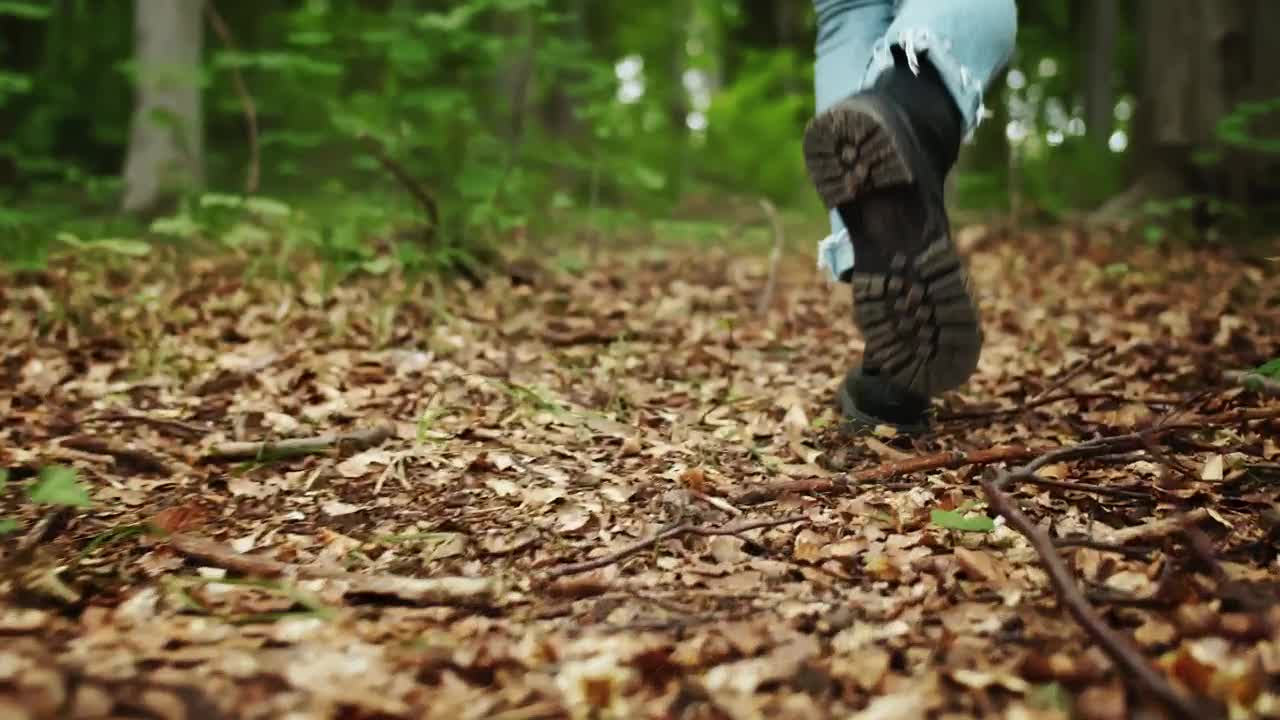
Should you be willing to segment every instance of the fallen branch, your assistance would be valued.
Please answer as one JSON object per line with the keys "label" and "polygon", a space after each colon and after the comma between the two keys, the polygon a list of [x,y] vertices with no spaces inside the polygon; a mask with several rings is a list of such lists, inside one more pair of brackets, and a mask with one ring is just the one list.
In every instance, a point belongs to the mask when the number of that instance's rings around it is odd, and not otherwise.
{"label": "fallen branch", "polygon": [[170,469],[165,462],[148,451],[131,448],[115,441],[104,438],[85,435],[79,435],[62,439],[60,444],[65,447],[98,455],[106,455],[114,458],[116,462],[130,466],[140,471],[166,475],[170,474]]}
{"label": "fallen branch", "polygon": [[906,474],[976,465],[1033,460],[1031,464],[1011,475],[1009,479],[1017,479],[1048,484],[1045,480],[1036,476],[1035,472],[1046,465],[1067,460],[1126,452],[1143,448],[1150,439],[1154,440],[1176,432],[1229,426],[1250,421],[1280,418],[1280,407],[1250,409],[1207,416],[1193,416],[1176,423],[1168,423],[1142,431],[1097,439],[1075,445],[1053,448],[1047,447],[1003,446],[967,452],[948,451],[880,465],[851,473],[844,477],[823,478],[775,483],[746,491],[732,500],[735,505],[759,504],[789,493],[819,494],[846,491],[865,483],[889,480]]}
{"label": "fallen branch", "polygon": [[772,304],[776,285],[777,273],[781,259],[785,242],[782,222],[776,209],[770,201],[762,198],[759,203],[770,222],[774,236],[774,244],[769,257],[769,266],[765,289],[761,297],[757,311],[758,315],[765,315]]}
{"label": "fallen branch", "polygon": [[1148,547],[1129,547],[1122,544],[1105,542],[1088,537],[1071,536],[1054,538],[1054,546],[1060,550],[1078,548],[1086,548],[1104,552],[1110,552],[1120,554],[1127,557],[1144,558],[1150,555],[1155,550]]}
{"label": "fallen branch", "polygon": [[171,434],[190,439],[195,439],[205,436],[209,432],[208,428],[174,419],[154,417],[140,413],[123,411],[108,411],[91,418],[96,421],[115,422],[135,422],[152,426],[158,430],[169,430]]}
{"label": "fallen branch", "polygon": [[1224,378],[1265,395],[1280,396],[1280,381],[1254,372],[1242,371],[1227,371],[1222,374]]}
{"label": "fallen branch", "polygon": [[349,447],[360,449],[376,445],[394,436],[394,430],[386,425],[348,433],[331,433],[313,437],[288,439],[277,441],[249,441],[224,443],[211,447],[200,460],[207,463],[250,460],[264,461],[324,452],[338,447]]}
{"label": "fallen branch", "polygon": [[1104,400],[1128,403],[1141,403],[1149,405],[1167,405],[1176,404],[1180,400],[1173,398],[1149,397],[1127,397],[1122,394],[1110,392],[1066,392],[1049,394],[1022,402],[1018,406],[975,411],[965,411],[939,414],[938,422],[968,421],[1020,414],[1034,408],[1065,401]]}
{"label": "fallen branch", "polygon": [[1094,484],[1055,480],[1041,477],[1037,475],[1027,479],[1027,483],[1042,487],[1068,491],[1084,492],[1104,496],[1134,499],[1149,499],[1151,495],[1147,492],[1120,487],[1112,487]]}
{"label": "fallen branch", "polygon": [[1119,545],[1125,545],[1136,540],[1148,540],[1165,537],[1182,531],[1188,527],[1196,525],[1212,517],[1207,508],[1198,508],[1186,513],[1165,517],[1139,525],[1119,529],[1105,534],[1105,541]]}
{"label": "fallen branch", "polygon": [[1015,462],[1034,458],[1053,448],[1014,446],[1001,446],[971,452],[949,451],[884,464],[854,472],[845,477],[819,478],[775,483],[748,490],[732,500],[735,505],[759,504],[789,493],[824,493],[847,489],[858,484],[887,480],[912,473],[943,469],[954,469],[970,465],[982,465],[1000,462]]}
{"label": "fallen branch", "polygon": [[[246,173],[245,190],[246,194],[254,194],[258,191],[260,174],[260,155],[256,106],[249,92],[238,65],[232,63],[230,67],[233,86],[241,104],[245,119],[250,158]],[[228,27],[214,5],[213,0],[205,0],[205,13],[213,29],[228,50],[233,52],[237,49],[234,40]]]}
{"label": "fallen branch", "polygon": [[607,554],[591,560],[564,565],[548,570],[545,574],[546,579],[556,579],[567,575],[576,574],[608,566],[668,539],[684,535],[718,536],[723,535],[735,535],[755,529],[774,527],[804,521],[808,517],[801,515],[794,515],[779,519],[768,519],[736,522],[718,527],[706,527],[685,523],[667,526],[647,538],[639,540]]}
{"label": "fallen branch", "polygon": [[394,575],[369,575],[347,571],[337,567],[321,565],[302,565],[282,562],[263,557],[243,554],[215,541],[179,533],[170,535],[165,539],[173,549],[185,556],[222,568],[257,577],[303,579],[329,579],[345,582],[349,593],[388,596],[419,604],[476,606],[491,604],[501,591],[497,579],[464,577],[418,578]]}
{"label": "fallen branch", "polygon": [[368,135],[362,135],[358,138],[378,161],[405,189],[417,202],[426,214],[431,225],[430,229],[433,233],[438,229],[440,220],[437,202],[424,186],[418,181],[399,163],[391,157],[376,139]]}
{"label": "fallen branch", "polygon": [[1010,526],[1027,538],[1037,554],[1061,603],[1092,640],[1139,686],[1157,698],[1180,717],[1190,720],[1214,715],[1173,686],[1168,679],[1150,664],[1131,640],[1109,627],[1085,597],[1057,550],[1053,539],[1022,512],[1011,497],[1001,488],[1010,482],[1015,473],[1003,473],[995,479],[980,479],[990,508],[1004,517]]}
{"label": "fallen branch", "polygon": [[1064,373],[1049,386],[1029,400],[1026,407],[1051,395],[1057,391],[1062,389],[1069,383],[1091,367],[1098,361],[1114,353],[1116,349],[1116,345],[1108,345],[1092,353],[1081,361],[1074,367]]}

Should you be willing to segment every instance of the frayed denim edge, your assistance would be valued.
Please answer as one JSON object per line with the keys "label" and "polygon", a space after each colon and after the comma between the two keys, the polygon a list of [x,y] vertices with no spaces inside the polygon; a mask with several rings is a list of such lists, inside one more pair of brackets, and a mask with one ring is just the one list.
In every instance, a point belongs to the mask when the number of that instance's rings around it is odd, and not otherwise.
{"label": "frayed denim edge", "polygon": [[919,55],[927,54],[960,108],[964,123],[964,132],[967,140],[974,133],[988,113],[983,100],[984,89],[969,70],[951,54],[951,41],[944,37],[939,37],[926,27],[900,31],[896,41],[886,37],[876,42],[861,88],[868,89],[882,73],[894,65],[891,48],[895,45],[901,48],[913,73],[919,74]]}

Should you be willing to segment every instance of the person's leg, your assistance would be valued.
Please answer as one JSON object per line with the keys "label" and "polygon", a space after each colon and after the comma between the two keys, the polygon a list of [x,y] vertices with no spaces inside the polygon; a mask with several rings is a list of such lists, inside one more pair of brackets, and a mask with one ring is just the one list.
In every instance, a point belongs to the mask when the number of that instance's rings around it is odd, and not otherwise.
{"label": "person's leg", "polygon": [[903,50],[908,62],[908,68],[917,71],[919,58],[926,57],[941,77],[962,115],[965,135],[971,132],[981,120],[983,94],[995,76],[1010,60],[1016,39],[1017,11],[1015,0],[899,0],[893,22],[877,47],[869,72],[872,81],[894,65],[888,46],[897,46]]}
{"label": "person's leg", "polygon": [[955,161],[963,135],[980,122],[982,92],[1011,55],[1016,29],[1016,9],[1012,0],[899,0],[892,24],[877,44],[858,92],[827,107],[815,117],[805,132],[805,159],[817,191],[849,230],[853,253],[852,283],[855,301],[855,318],[867,342],[862,367],[851,372],[840,392],[841,407],[852,420],[912,424],[927,410],[929,397],[961,385],[975,369],[983,340],[976,305],[962,261],[955,251],[943,202],[943,183]]}
{"label": "person's leg", "polygon": [[[821,113],[864,87],[875,53],[893,22],[895,0],[814,0],[817,23],[816,59],[814,68],[816,111]],[[853,261],[853,247],[847,238],[844,225],[837,210],[833,208],[829,211],[832,234],[819,247],[819,264],[829,270],[834,278],[847,282]]]}

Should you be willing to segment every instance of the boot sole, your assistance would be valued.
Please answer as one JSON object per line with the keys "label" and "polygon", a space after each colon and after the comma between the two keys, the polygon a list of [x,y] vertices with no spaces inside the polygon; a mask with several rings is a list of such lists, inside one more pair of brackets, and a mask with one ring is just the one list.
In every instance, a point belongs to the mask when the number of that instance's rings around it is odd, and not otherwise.
{"label": "boot sole", "polygon": [[[850,232],[854,245],[854,268],[851,279],[854,298],[854,318],[866,341],[864,364],[876,368],[890,381],[928,398],[963,385],[976,369],[983,341],[977,305],[966,272],[948,232],[928,243],[922,238],[890,247],[876,246],[878,241]],[[814,187],[828,208],[836,208],[844,218],[855,217],[857,202],[869,192],[914,185],[916,181],[901,143],[917,141],[908,128],[895,136],[885,118],[890,109],[859,96],[845,100],[813,118],[806,129],[803,144],[805,161]]]}
{"label": "boot sole", "polygon": [[837,393],[837,404],[843,419],[840,429],[841,434],[847,437],[856,436],[866,432],[872,431],[878,426],[884,425],[892,427],[904,435],[918,435],[929,431],[929,425],[924,419],[916,423],[907,423],[895,422],[873,416],[860,409],[852,393],[848,382],[842,382]]}

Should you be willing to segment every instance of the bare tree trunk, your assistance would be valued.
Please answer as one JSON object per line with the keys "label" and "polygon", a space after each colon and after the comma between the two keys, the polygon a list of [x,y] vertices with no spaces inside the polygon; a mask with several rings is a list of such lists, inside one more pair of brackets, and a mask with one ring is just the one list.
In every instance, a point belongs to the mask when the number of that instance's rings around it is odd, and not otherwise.
{"label": "bare tree trunk", "polygon": [[523,139],[529,110],[529,101],[536,63],[535,32],[533,11],[528,9],[510,13],[504,13],[498,16],[498,32],[506,42],[508,50],[507,58],[501,65],[497,80],[500,100],[499,107],[505,106],[509,114],[509,124],[506,130],[506,140],[511,148],[518,146]]}
{"label": "bare tree trunk", "polygon": [[137,95],[124,171],[123,209],[128,212],[151,211],[177,191],[202,185],[204,179],[202,106],[198,75],[203,43],[203,0],[135,0],[135,57],[137,69]]}
{"label": "bare tree trunk", "polygon": [[1132,187],[1106,204],[1096,216],[1103,220],[1126,216],[1148,201],[1186,193],[1193,189],[1221,192],[1217,179],[1197,169],[1192,160],[1194,150],[1214,146],[1216,122],[1233,106],[1240,93],[1239,63],[1234,60],[1240,48],[1248,47],[1243,8],[1248,0],[1144,0],[1139,8],[1139,29],[1141,44],[1136,147],[1138,174]]}
{"label": "bare tree trunk", "polygon": [[1116,0],[1088,0],[1086,8],[1085,37],[1081,46],[1084,50],[1085,79],[1084,98],[1086,127],[1088,135],[1095,144],[1106,144],[1112,130],[1115,99],[1113,80],[1114,60],[1118,18]]}

